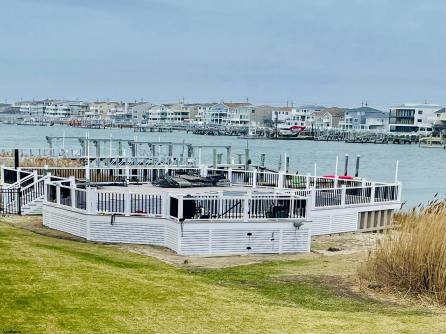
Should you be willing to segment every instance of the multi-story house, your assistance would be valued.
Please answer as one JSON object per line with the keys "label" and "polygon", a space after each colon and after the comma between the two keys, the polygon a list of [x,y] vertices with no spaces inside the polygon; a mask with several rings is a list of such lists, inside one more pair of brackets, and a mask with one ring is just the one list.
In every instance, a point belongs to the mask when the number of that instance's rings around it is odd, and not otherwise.
{"label": "multi-story house", "polygon": [[35,116],[44,116],[46,109],[46,107],[53,101],[51,100],[47,99],[45,100],[23,101],[18,102],[14,103],[14,107],[18,108],[20,112],[20,113]]}
{"label": "multi-story house", "polygon": [[435,120],[435,113],[443,108],[439,105],[435,104],[402,104],[404,105],[395,106],[390,108],[389,123],[389,130],[392,132],[420,132],[429,133],[432,131],[432,127]]}
{"label": "multi-story house", "polygon": [[165,104],[161,104],[159,105],[153,105],[148,109],[147,118],[146,118],[148,123],[158,123],[165,122],[167,119],[167,112],[168,106],[164,105]]}
{"label": "multi-story house", "polygon": [[201,104],[194,104],[190,106],[196,106],[192,108],[194,108],[194,112],[192,113],[191,118],[192,122],[199,124],[201,124],[205,123],[205,119],[206,115],[209,115],[210,108],[216,104],[217,103],[203,103]]}
{"label": "multi-story house", "polygon": [[35,101],[26,101],[16,102],[13,106],[19,109],[21,113],[26,114],[33,116],[40,116],[60,118],[79,117],[83,117],[87,113],[89,107],[87,102],[81,101],[62,100],[48,99],[43,100]]}
{"label": "multi-story house", "polygon": [[442,108],[434,113],[435,115],[435,119],[433,125],[433,131],[434,131],[441,134],[446,135],[446,108]]}
{"label": "multi-story house", "polygon": [[143,102],[139,103],[136,103],[128,106],[128,111],[132,116],[132,122],[135,123],[146,123],[149,117],[149,113],[150,109],[153,105],[152,103],[148,102]]}
{"label": "multi-story house", "polygon": [[56,100],[55,100],[52,100],[45,108],[44,115],[50,117],[61,118],[80,117],[84,117],[86,112],[87,112],[89,107],[88,103],[81,101]]}
{"label": "multi-story house", "polygon": [[167,109],[166,120],[167,123],[177,123],[190,122],[191,118],[191,112],[194,110],[193,105],[186,105],[182,102],[178,102],[180,103],[170,104],[166,104]]}
{"label": "multi-story house", "polygon": [[314,113],[312,118],[313,126],[316,128],[338,128],[340,122],[344,119],[345,113],[345,109],[334,107],[329,108],[325,108],[324,110],[320,111]]}
{"label": "multi-story house", "polygon": [[277,107],[275,108],[274,108],[271,114],[271,118],[273,123],[277,122],[278,123],[284,123],[289,119],[290,119],[294,109],[294,112],[296,109],[292,107]]}
{"label": "multi-story house", "polygon": [[249,125],[249,108],[244,108],[246,107],[253,106],[249,103],[226,103],[222,101],[219,103],[215,104],[203,113],[203,123],[208,124],[224,125],[247,126]]}
{"label": "multi-story house", "polygon": [[250,106],[242,107],[242,109],[246,109],[245,115],[249,118],[249,125],[252,126],[256,127],[265,126],[271,126],[272,122],[271,116],[273,112],[277,108],[267,105],[261,105],[259,106]]}
{"label": "multi-story house", "polygon": [[346,109],[344,119],[339,123],[339,127],[343,129],[366,130],[385,130],[387,126],[388,113],[386,113],[380,110],[366,106],[362,106],[357,108]]}
{"label": "multi-story house", "polygon": [[120,101],[95,101],[90,103],[88,113],[87,111],[86,116],[94,118],[108,119],[112,118],[115,113],[121,113],[125,112],[125,104]]}
{"label": "multi-story house", "polygon": [[326,108],[322,106],[312,105],[305,105],[296,108],[292,108],[291,114],[288,117],[284,123],[288,126],[300,126],[307,127],[312,125],[314,121],[314,114],[322,111]]}

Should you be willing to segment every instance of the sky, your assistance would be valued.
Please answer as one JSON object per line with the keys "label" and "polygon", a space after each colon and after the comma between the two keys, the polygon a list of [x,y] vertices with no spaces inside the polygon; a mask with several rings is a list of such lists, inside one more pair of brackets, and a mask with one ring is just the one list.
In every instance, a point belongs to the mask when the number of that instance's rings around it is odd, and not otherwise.
{"label": "sky", "polygon": [[446,0],[276,0],[272,1],[246,0],[205,1],[201,0],[0,0],[0,100],[9,102],[30,99],[57,98],[95,100],[143,100],[157,103],[174,102],[184,98],[185,102],[248,101],[257,104],[285,105],[287,101],[295,105],[308,104],[353,107],[366,100],[369,106],[383,107],[408,102],[446,104]]}

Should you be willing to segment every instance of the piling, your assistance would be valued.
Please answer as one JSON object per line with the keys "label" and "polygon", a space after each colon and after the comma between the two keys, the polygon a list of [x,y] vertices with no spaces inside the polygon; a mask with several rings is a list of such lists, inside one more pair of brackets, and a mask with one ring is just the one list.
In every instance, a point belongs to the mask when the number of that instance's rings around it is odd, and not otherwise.
{"label": "piling", "polygon": [[356,177],[360,176],[359,175],[359,167],[360,159],[360,155],[357,155],[356,160],[355,176]]}

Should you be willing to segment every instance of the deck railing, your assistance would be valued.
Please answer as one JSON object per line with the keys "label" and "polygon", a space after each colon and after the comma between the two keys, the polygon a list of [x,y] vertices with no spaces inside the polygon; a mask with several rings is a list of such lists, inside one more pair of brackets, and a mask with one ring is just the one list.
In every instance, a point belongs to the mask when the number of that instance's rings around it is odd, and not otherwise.
{"label": "deck railing", "polygon": [[174,219],[180,221],[188,220],[192,221],[207,220],[243,221],[264,220],[303,219],[307,217],[307,211],[308,199],[296,195],[288,194],[254,194],[250,193],[240,194],[231,194],[219,193],[217,194],[205,194],[183,195],[169,194],[169,200],[170,204],[169,211],[169,216]]}
{"label": "deck railing", "polygon": [[99,191],[95,188],[85,188],[87,189],[76,188],[74,181],[68,186],[56,181],[46,181],[45,186],[45,193],[44,197],[47,202],[54,203],[58,205],[65,206],[80,210],[85,213],[94,214],[112,214],[135,215],[145,215],[149,216],[158,215],[162,215],[164,206],[161,195],[153,194],[132,193],[128,191],[122,192]]}
{"label": "deck railing", "polygon": [[[183,167],[152,166],[148,167],[105,168],[99,167],[87,168],[43,168],[38,172],[26,172],[19,175],[15,169],[1,168],[3,176],[6,170],[20,178],[16,183],[22,185],[33,182],[19,188],[22,205],[30,202],[46,193],[47,201],[94,213],[100,212],[122,214],[167,215],[169,204],[168,200],[159,195],[132,193],[127,191],[115,192],[98,191],[94,188],[88,189],[77,188],[74,175],[82,176],[90,173],[90,179],[106,182],[116,182],[125,179],[125,183],[148,182],[155,180],[163,175],[177,176],[183,174],[222,176],[229,180],[231,184],[246,187],[249,194],[249,188],[271,188],[283,195],[309,199],[309,210],[317,209],[371,205],[401,202],[401,183],[378,183],[360,179],[346,180],[330,177],[317,177],[310,175],[296,175],[282,172],[276,173],[270,172],[248,171],[235,169]],[[235,195],[231,197],[225,196],[223,201],[213,195],[208,194],[194,200],[202,212],[200,216],[207,216],[219,219],[260,219],[268,216],[269,205],[278,198],[252,198],[246,204],[243,196]],[[55,172],[60,176],[45,175],[48,171]],[[287,215],[291,218],[297,215],[293,211]],[[292,199],[286,207],[291,209]],[[39,178],[38,173],[47,176]],[[43,182],[47,182],[47,186],[43,187]],[[185,203],[193,200],[188,198]]]}

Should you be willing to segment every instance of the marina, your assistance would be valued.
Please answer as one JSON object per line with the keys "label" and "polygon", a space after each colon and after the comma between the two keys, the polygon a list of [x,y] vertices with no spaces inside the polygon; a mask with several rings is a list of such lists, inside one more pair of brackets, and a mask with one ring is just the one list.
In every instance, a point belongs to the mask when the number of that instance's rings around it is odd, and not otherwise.
{"label": "marina", "polygon": [[[185,144],[184,152],[187,153],[187,143],[197,147],[204,144],[222,146],[217,152],[217,163],[221,153],[221,163],[226,162],[226,146],[232,146],[231,162],[239,163],[240,156],[243,164],[246,146],[249,147],[252,165],[261,166],[263,153],[264,165],[272,170],[278,170],[280,161],[284,162],[285,151],[289,158],[289,172],[314,173],[314,164],[316,164],[318,175],[334,175],[336,155],[342,159],[346,153],[353,158],[357,155],[361,156],[360,176],[372,179],[392,181],[394,177],[395,161],[399,161],[399,177],[404,186],[402,202],[406,202],[404,209],[432,200],[436,194],[440,197],[445,195],[446,173],[446,155],[444,150],[429,150],[413,145],[391,145],[387,146],[371,144],[357,144],[334,141],[325,142],[313,141],[280,141],[280,146],[276,141],[263,139],[243,140],[233,136],[215,136],[192,135],[185,136],[183,132],[175,131],[171,133],[138,133],[137,141],[179,143],[174,150],[179,156],[183,151],[183,140]],[[49,155],[49,145],[45,136],[63,137],[64,132],[66,137],[72,136],[85,138],[88,132],[84,129],[60,126],[44,127],[32,127],[22,126],[20,137],[15,134],[17,127],[3,124],[0,128],[1,155],[9,155],[9,162],[12,163],[12,149],[19,148],[23,156],[36,155]],[[93,129],[88,131],[90,138],[100,138],[109,140],[110,136],[132,142],[135,138],[135,133],[130,129]],[[60,139],[54,145],[54,156],[71,155],[72,149],[74,156],[79,157],[81,146],[77,140],[64,142]],[[213,149],[202,149],[202,162],[213,165]],[[109,144],[103,144],[101,154],[105,160],[109,158]],[[130,145],[124,144],[125,155],[122,160],[130,159],[131,155]],[[118,144],[114,143],[113,155],[118,155]],[[89,151],[93,157],[96,153],[93,143]],[[427,176],[423,172],[428,162],[430,168]],[[194,153],[198,160],[198,148]],[[164,147],[163,152],[168,152],[168,148]],[[145,150],[150,152],[146,145]]]}

